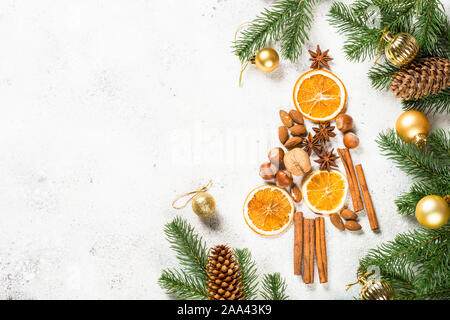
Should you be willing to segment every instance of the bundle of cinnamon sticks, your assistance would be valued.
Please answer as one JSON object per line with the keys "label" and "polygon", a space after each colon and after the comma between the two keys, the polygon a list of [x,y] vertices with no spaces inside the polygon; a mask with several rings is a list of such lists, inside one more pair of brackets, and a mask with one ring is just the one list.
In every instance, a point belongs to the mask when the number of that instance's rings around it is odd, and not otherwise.
{"label": "bundle of cinnamon sticks", "polygon": [[[352,200],[353,204],[353,209],[355,213],[364,209],[365,204],[367,214],[369,221],[370,226],[373,231],[379,229],[377,218],[375,212],[371,198],[366,181],[363,169],[361,164],[359,164],[354,167],[350,152],[348,148],[343,149],[337,149],[346,172],[348,182]],[[364,201],[364,204],[360,193],[359,186],[361,187],[363,197]]]}
{"label": "bundle of cinnamon sticks", "polygon": [[303,212],[297,212],[294,216],[294,275],[302,275],[304,283],[309,284],[314,283],[314,254],[316,257],[320,283],[326,283],[328,280],[328,270],[325,235],[325,222],[323,217],[319,217],[314,219],[309,219],[303,218]]}

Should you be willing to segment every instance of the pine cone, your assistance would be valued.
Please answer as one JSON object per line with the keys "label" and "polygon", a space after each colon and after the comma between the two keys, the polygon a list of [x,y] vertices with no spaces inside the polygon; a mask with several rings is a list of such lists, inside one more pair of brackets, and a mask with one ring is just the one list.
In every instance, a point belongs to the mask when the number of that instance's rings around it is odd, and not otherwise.
{"label": "pine cone", "polygon": [[208,258],[208,277],[207,284],[208,286],[209,300],[244,300],[243,285],[241,281],[242,276],[241,271],[236,258],[232,249],[225,245],[218,245],[212,249]]}
{"label": "pine cone", "polygon": [[420,98],[425,95],[435,94],[447,88],[450,84],[450,62],[448,59],[436,57],[432,57],[421,61],[414,61],[409,65],[397,71],[391,80],[391,91],[395,93],[396,97],[400,97],[406,100]]}

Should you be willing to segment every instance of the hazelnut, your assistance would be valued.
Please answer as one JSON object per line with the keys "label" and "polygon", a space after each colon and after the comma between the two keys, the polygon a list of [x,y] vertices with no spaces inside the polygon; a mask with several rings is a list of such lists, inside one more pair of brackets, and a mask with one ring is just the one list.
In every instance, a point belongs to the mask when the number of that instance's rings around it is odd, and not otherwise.
{"label": "hazelnut", "polygon": [[336,118],[336,126],[340,131],[345,133],[353,128],[353,121],[352,117],[346,114],[339,114]]}
{"label": "hazelnut", "polygon": [[272,180],[275,176],[275,174],[277,170],[276,166],[269,162],[265,163],[263,163],[260,167],[259,175],[265,180]]}
{"label": "hazelnut", "polygon": [[285,170],[281,170],[276,173],[276,182],[277,186],[284,188],[290,186],[293,182],[292,174],[289,171]]}
{"label": "hazelnut", "polygon": [[278,167],[283,160],[284,156],[284,151],[282,148],[278,147],[270,150],[268,154],[268,157],[271,163],[276,165]]}
{"label": "hazelnut", "polygon": [[355,148],[359,145],[359,139],[357,135],[351,132],[349,132],[344,135],[343,140],[345,146],[350,149]]}

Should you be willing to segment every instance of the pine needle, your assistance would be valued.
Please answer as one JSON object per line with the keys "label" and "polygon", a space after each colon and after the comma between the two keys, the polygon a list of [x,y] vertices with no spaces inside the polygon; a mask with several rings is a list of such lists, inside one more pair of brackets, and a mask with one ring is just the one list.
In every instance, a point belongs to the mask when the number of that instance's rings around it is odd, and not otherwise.
{"label": "pine needle", "polygon": [[441,179],[446,183],[450,183],[450,171],[447,165],[439,160],[439,158],[435,157],[433,152],[427,152],[413,144],[402,141],[400,137],[392,129],[379,134],[377,142],[383,154],[393,161],[402,170],[420,180],[427,179],[431,180],[436,179]]}
{"label": "pine needle", "polygon": [[394,240],[383,244],[372,250],[360,261],[360,266],[357,273],[361,274],[370,267],[379,266],[383,278],[389,281],[394,285],[396,293],[395,299],[447,299],[450,294],[448,273],[450,264],[448,252],[450,248],[450,242],[448,241],[450,234],[450,228],[448,224],[436,230],[427,229],[423,228],[406,233],[397,235]]}
{"label": "pine needle", "polygon": [[445,113],[450,114],[450,88],[447,88],[436,94],[423,97],[419,99],[403,100],[402,103],[404,110],[416,110],[431,114],[441,113]]}
{"label": "pine needle", "polygon": [[402,194],[395,202],[399,214],[410,216],[414,215],[417,203],[424,197],[430,195],[438,195],[443,197],[450,193],[450,187],[448,183],[444,183],[437,180],[430,182],[418,182],[414,184],[411,188],[409,192]]}
{"label": "pine needle", "polygon": [[278,272],[273,274],[266,274],[263,276],[262,287],[261,295],[267,300],[285,300],[290,299],[285,292],[287,288],[284,278],[283,280]]}
{"label": "pine needle", "polygon": [[168,240],[171,244],[171,247],[176,253],[181,265],[185,267],[186,271],[206,281],[207,275],[207,268],[206,270],[208,250],[205,243],[202,238],[202,237],[197,234],[194,229],[187,221],[180,217],[176,217],[173,221],[165,225],[164,231]]}
{"label": "pine needle", "polygon": [[282,50],[283,57],[292,61],[297,59],[301,51],[301,47],[308,38],[308,32],[310,28],[312,20],[312,11],[313,5],[319,0],[278,0],[269,8],[264,9],[240,34],[238,38],[233,45],[233,53],[238,56],[242,63],[246,62],[261,49],[267,46],[271,46],[275,41],[281,40]]}
{"label": "pine needle", "polygon": [[162,271],[162,274],[158,281],[158,285],[165,290],[167,294],[172,295],[179,299],[189,299],[204,300],[208,299],[205,282],[203,282],[197,277],[191,275],[187,273],[183,270],[175,270],[167,269]]}
{"label": "pine needle", "polygon": [[252,259],[250,251],[246,248],[242,249],[234,249],[242,274],[242,281],[244,288],[244,294],[246,300],[251,300],[256,299],[257,295],[257,277],[258,279],[257,272],[256,263]]}

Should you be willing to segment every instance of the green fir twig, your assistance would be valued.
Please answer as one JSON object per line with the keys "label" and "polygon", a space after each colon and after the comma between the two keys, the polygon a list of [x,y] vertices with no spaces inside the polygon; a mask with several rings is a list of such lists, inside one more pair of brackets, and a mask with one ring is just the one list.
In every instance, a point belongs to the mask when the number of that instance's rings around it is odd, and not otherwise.
{"label": "green fir twig", "polygon": [[273,274],[265,274],[263,278],[261,295],[267,300],[285,300],[289,299],[286,293],[287,286],[286,285],[285,280],[281,277],[279,273],[275,273]]}
{"label": "green fir twig", "polygon": [[164,231],[170,244],[172,249],[176,252],[177,258],[180,262],[180,264],[186,268],[186,271],[202,279],[206,280],[207,274],[207,268],[206,270],[208,250],[201,236],[196,233],[193,227],[188,224],[188,222],[180,217],[176,217],[173,221],[165,225]]}
{"label": "green fir twig", "polygon": [[428,195],[438,195],[443,197],[450,193],[450,188],[448,183],[444,183],[438,180],[434,180],[431,182],[419,182],[415,183],[407,193],[403,193],[395,202],[399,214],[410,216],[415,214],[415,209],[418,202],[424,197]]}
{"label": "green fir twig", "polygon": [[403,100],[402,103],[404,110],[416,110],[421,111],[425,113],[435,114],[436,113],[445,113],[450,114],[450,88],[447,88],[436,94],[423,97],[419,99]]}
{"label": "green fir twig", "polygon": [[246,28],[241,31],[237,39],[233,45],[233,53],[238,56],[242,63],[248,62],[255,53],[264,47],[270,46],[276,41],[281,40],[281,54],[287,59],[294,61],[297,59],[301,51],[301,47],[308,38],[308,32],[311,26],[313,5],[319,0],[279,0],[274,2],[272,6],[263,10]]}
{"label": "green fir twig", "polygon": [[371,250],[360,262],[358,274],[361,274],[370,268],[377,265],[380,269],[382,277],[389,281],[393,284],[396,291],[396,299],[447,299],[449,296],[449,279],[448,275],[450,262],[448,252],[450,248],[450,242],[447,240],[450,235],[450,228],[448,224],[436,230],[432,230],[423,228],[406,233],[397,235],[394,240],[380,245],[376,248]]}
{"label": "green fir twig", "polygon": [[242,281],[244,288],[244,295],[246,300],[251,300],[257,298],[257,279],[258,279],[256,263],[252,259],[250,251],[246,248],[242,249],[234,249],[242,274]]}
{"label": "green fir twig", "polygon": [[167,294],[174,296],[179,299],[187,299],[204,300],[208,299],[208,296],[205,285],[205,282],[195,276],[193,276],[182,270],[177,270],[167,269],[163,270],[158,282],[161,288],[165,290]]}
{"label": "green fir twig", "polygon": [[449,183],[450,179],[450,171],[448,167],[437,158],[434,156],[433,152],[427,152],[413,144],[405,142],[391,129],[384,132],[380,133],[377,140],[379,147],[383,154],[393,161],[400,169],[418,179],[426,179],[430,180],[437,179],[442,179],[444,183]]}
{"label": "green fir twig", "polygon": [[291,18],[287,20],[286,25],[281,38],[281,51],[283,56],[291,61],[296,61],[301,52],[302,45],[309,39],[308,35],[313,19],[313,6],[316,4],[317,0],[304,0],[298,2],[298,5]]}
{"label": "green fir twig", "polygon": [[368,75],[372,85],[376,89],[388,89],[393,75],[399,70],[399,67],[389,64],[385,63],[383,64],[379,63],[374,66],[369,70]]}

